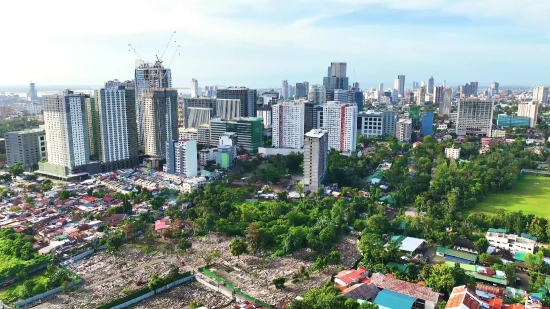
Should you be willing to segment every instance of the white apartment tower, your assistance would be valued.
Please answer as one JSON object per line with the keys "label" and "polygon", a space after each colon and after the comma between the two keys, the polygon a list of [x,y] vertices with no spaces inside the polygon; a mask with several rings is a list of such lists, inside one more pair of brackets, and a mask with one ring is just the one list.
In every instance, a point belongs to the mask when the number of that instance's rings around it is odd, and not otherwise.
{"label": "white apartment tower", "polygon": [[315,191],[322,187],[322,183],[326,175],[328,167],[328,132],[320,129],[313,129],[305,134],[304,151],[304,175],[303,180],[304,190]]}
{"label": "white apartment tower", "polygon": [[357,124],[358,106],[354,103],[345,103],[334,101],[329,101],[327,104],[323,106],[323,124],[322,128],[328,132],[329,148],[335,149],[342,152],[353,152],[356,148]]}
{"label": "white apartment tower", "polygon": [[321,105],[326,104],[326,90],[324,85],[312,85],[309,87],[308,96],[308,100],[316,105]]}
{"label": "white apartment tower", "polygon": [[298,101],[288,101],[286,102],[281,102],[272,106],[272,140],[274,148],[300,149],[303,148],[304,142],[304,132],[305,110],[305,106],[304,102]]}
{"label": "white apartment tower", "polygon": [[485,100],[477,98],[467,98],[465,99],[460,99],[458,103],[458,107],[456,125],[456,134],[460,136],[468,135],[483,136],[491,136],[493,112],[493,104],[492,100]]}
{"label": "white apartment tower", "polygon": [[539,103],[536,101],[532,101],[530,102],[523,102],[518,104],[518,109],[517,116],[522,116],[529,117],[530,119],[530,127],[535,127],[537,122],[538,111],[539,107]]}
{"label": "white apartment tower", "polygon": [[106,163],[128,161],[127,167],[137,164],[138,150],[136,126],[135,91],[131,82],[128,81],[123,83],[116,80],[107,82],[104,87],[95,93],[96,100],[99,136],[93,138],[99,139],[99,156],[102,162]]}
{"label": "white apartment tower", "polygon": [[410,142],[412,135],[412,123],[411,119],[401,119],[397,122],[396,127],[395,136],[399,142]]}
{"label": "white apartment tower", "polygon": [[198,82],[195,78],[192,78],[191,83],[191,97],[193,98],[198,97],[200,96]]}
{"label": "white apartment tower", "polygon": [[142,94],[143,108],[143,122],[144,144],[145,155],[153,157],[162,158],[166,158],[166,141],[177,140],[178,133],[177,103],[178,99],[177,90],[165,88],[166,89],[145,89]]}
{"label": "white apartment tower", "polygon": [[186,177],[196,177],[198,172],[197,151],[197,141],[195,140],[181,139],[183,140],[174,140],[166,142],[166,172]]}
{"label": "white apartment tower", "polygon": [[541,103],[548,103],[548,96],[549,88],[545,86],[538,86],[533,88],[533,99],[531,100]]}
{"label": "white apartment tower", "polygon": [[66,90],[61,94],[43,96],[44,104],[44,117],[46,136],[47,157],[50,164],[65,167],[70,169],[89,164],[89,145],[85,106],[86,95],[82,94],[74,94],[74,91]]}

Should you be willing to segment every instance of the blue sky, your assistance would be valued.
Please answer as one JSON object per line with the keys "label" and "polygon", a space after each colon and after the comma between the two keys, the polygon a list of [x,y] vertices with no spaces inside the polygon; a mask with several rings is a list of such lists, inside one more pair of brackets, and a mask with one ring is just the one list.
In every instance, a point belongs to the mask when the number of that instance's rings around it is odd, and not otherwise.
{"label": "blue sky", "polygon": [[0,49],[4,68],[0,84],[25,84],[32,80],[39,84],[80,84],[99,85],[110,79],[132,79],[135,57],[126,44],[131,43],[144,60],[153,60],[155,55],[162,52],[172,32],[176,31],[173,42],[164,56],[165,65],[170,62],[176,46],[181,45],[171,65],[175,87],[188,87],[191,78],[199,79],[199,85],[242,85],[252,87],[280,87],[282,81],[320,83],[331,60],[348,62],[348,75],[352,81],[358,80],[363,88],[374,87],[382,81],[388,88],[398,74],[405,74],[407,87],[414,81],[424,81],[433,75],[437,85],[444,80],[453,85],[476,80],[483,86],[497,80],[502,85],[550,85],[550,69],[550,20],[546,16],[550,9],[550,1],[542,0],[233,0],[146,0],[120,1],[18,0],[4,5],[8,14],[0,20],[3,43]]}

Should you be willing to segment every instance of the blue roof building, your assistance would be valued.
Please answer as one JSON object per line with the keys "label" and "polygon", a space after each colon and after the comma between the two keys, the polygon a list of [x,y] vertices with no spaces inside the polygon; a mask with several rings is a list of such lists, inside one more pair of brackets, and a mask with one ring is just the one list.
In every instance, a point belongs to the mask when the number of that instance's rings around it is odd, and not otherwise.
{"label": "blue roof building", "polygon": [[394,309],[410,309],[413,305],[417,299],[413,297],[386,289],[380,291],[373,302],[381,308]]}

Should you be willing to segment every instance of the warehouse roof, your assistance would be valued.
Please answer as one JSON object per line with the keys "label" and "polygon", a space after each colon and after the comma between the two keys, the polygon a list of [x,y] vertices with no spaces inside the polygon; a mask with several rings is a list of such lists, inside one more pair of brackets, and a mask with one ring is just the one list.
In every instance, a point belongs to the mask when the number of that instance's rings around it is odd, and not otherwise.
{"label": "warehouse roof", "polygon": [[466,260],[475,262],[476,261],[478,256],[477,255],[465,252],[458,251],[451,249],[442,247],[438,247],[437,249],[437,253],[448,255]]}

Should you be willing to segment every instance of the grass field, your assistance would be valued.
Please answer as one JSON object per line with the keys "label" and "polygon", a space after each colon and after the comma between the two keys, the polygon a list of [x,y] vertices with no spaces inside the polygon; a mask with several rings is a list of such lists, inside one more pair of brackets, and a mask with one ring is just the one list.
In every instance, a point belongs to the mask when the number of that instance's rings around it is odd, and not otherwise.
{"label": "grass field", "polygon": [[546,177],[527,175],[517,183],[512,191],[499,194],[491,194],[474,208],[468,212],[474,212],[495,213],[500,209],[507,211],[513,212],[521,210],[524,214],[533,214],[540,217],[546,218],[550,218],[550,177]]}

